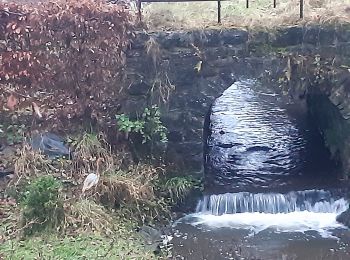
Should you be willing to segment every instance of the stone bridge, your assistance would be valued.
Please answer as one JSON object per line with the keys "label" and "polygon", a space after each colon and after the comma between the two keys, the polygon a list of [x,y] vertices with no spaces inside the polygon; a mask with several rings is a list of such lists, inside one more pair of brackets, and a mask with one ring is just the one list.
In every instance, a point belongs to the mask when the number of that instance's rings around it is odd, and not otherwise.
{"label": "stone bridge", "polygon": [[[319,118],[320,113],[331,117],[322,119],[320,125],[323,129],[325,138],[336,130],[338,134],[335,141],[326,140],[327,144],[341,163],[346,172],[350,169],[349,143],[348,119],[350,115],[350,79],[346,64],[350,65],[350,30],[344,27],[334,28],[308,27],[292,27],[272,32],[249,32],[237,29],[213,29],[189,31],[138,33],[126,55],[127,60],[125,84],[129,97],[121,106],[124,112],[134,115],[141,112],[146,106],[154,103],[159,104],[162,110],[162,119],[169,132],[168,137],[169,141],[166,156],[167,161],[174,164],[178,170],[188,174],[203,174],[203,142],[206,138],[205,128],[211,106],[214,100],[239,77],[253,77],[270,83],[279,91],[301,103],[306,108],[311,107],[308,97],[325,96],[322,100],[327,102],[327,112],[307,109],[305,111],[314,111]],[[332,66],[338,71],[323,81],[313,84],[307,70],[301,71],[297,61],[291,62],[291,56],[311,58],[320,57],[322,61],[334,60]],[[334,110],[339,121],[332,121]],[[340,64],[344,65],[342,70]]]}

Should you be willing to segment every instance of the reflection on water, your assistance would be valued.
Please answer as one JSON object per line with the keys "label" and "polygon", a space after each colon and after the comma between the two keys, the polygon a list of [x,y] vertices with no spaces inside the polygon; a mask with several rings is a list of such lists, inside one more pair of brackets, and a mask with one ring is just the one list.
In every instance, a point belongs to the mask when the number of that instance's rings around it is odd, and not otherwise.
{"label": "reflection on water", "polygon": [[214,103],[210,120],[210,133],[207,142],[206,172],[207,180],[205,195],[198,201],[196,212],[179,219],[173,226],[175,259],[329,259],[350,259],[350,231],[336,221],[336,215],[348,208],[349,204],[342,192],[334,186],[336,182],[332,180],[334,167],[316,131],[306,119],[291,116],[284,101],[271,91],[263,89],[257,81],[247,80],[235,83]]}
{"label": "reflection on water", "polygon": [[311,125],[307,123],[305,118],[296,119],[289,115],[283,100],[268,90],[262,91],[262,86],[253,80],[239,81],[225,91],[223,95],[215,101],[210,118],[210,134],[208,140],[206,166],[208,175],[212,177],[217,185],[227,189],[235,188],[242,190],[257,188],[278,188],[292,184],[303,175],[303,183],[307,182],[307,179],[314,181],[313,175],[317,171],[318,175],[326,174],[330,175],[330,169],[333,165],[328,158],[328,154],[325,148],[315,145],[321,143],[320,138],[313,130]]}
{"label": "reflection on water", "polygon": [[349,243],[350,239],[349,232],[343,229],[339,229],[332,232],[338,239],[326,238],[322,237],[319,233],[311,231],[299,232],[277,232],[273,229],[266,229],[256,234],[246,229],[236,229],[224,227],[220,228],[203,228],[184,223],[182,223],[174,227],[174,237],[173,241],[174,247],[174,259],[183,259],[190,260],[205,259],[210,260],[233,259],[253,259],[276,260],[340,260],[346,260],[350,259],[350,250]]}

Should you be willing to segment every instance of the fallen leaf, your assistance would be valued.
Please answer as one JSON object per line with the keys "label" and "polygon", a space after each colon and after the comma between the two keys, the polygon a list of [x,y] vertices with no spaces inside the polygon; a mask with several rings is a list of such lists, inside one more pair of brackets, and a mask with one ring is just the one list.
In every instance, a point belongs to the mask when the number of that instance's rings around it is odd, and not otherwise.
{"label": "fallen leaf", "polygon": [[7,102],[7,107],[12,111],[14,111],[16,106],[17,106],[18,102],[17,98],[12,94],[8,97]]}

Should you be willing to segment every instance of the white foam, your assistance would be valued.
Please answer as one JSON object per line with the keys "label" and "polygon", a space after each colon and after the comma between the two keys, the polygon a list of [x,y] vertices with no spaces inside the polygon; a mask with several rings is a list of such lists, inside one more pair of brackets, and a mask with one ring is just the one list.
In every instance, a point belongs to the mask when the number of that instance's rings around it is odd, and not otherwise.
{"label": "white foam", "polygon": [[219,216],[205,213],[196,213],[188,215],[183,221],[188,222],[189,219],[190,224],[196,226],[203,225],[212,228],[229,228],[250,230],[253,234],[257,234],[263,230],[272,229],[276,232],[295,232],[316,231],[323,237],[332,237],[330,231],[330,230],[338,228],[345,228],[344,226],[336,221],[337,213],[321,213],[305,211],[299,211],[301,212],[279,213],[275,214],[269,213],[261,213],[257,212],[251,213],[247,212],[243,213],[229,214],[224,214]]}
{"label": "white foam", "polygon": [[250,212],[279,213],[285,213],[305,211],[321,213],[340,213],[344,211],[349,207],[349,203],[343,197],[337,200],[332,197],[331,193],[321,190],[312,190],[308,191],[291,192],[286,194],[273,193],[263,194],[262,193],[254,194],[246,192],[234,193],[230,193],[215,195],[204,196],[197,204],[196,212],[209,213],[215,215],[217,215]]}

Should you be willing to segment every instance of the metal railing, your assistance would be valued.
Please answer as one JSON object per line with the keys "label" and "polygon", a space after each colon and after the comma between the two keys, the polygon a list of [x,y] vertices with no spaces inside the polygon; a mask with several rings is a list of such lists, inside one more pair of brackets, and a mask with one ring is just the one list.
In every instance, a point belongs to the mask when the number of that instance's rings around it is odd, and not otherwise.
{"label": "metal railing", "polygon": [[[224,1],[228,1],[226,0],[137,0],[137,4],[138,16],[140,22],[142,19],[141,11],[142,7],[142,3],[156,3],[165,2],[169,3],[182,2],[206,2],[213,1],[217,2],[217,22],[220,23],[221,23],[221,2]],[[299,0],[300,12],[300,19],[303,19],[304,17],[304,0]],[[273,7],[276,8],[277,6],[277,0],[273,0]],[[249,0],[246,0],[246,8],[249,8]]]}

